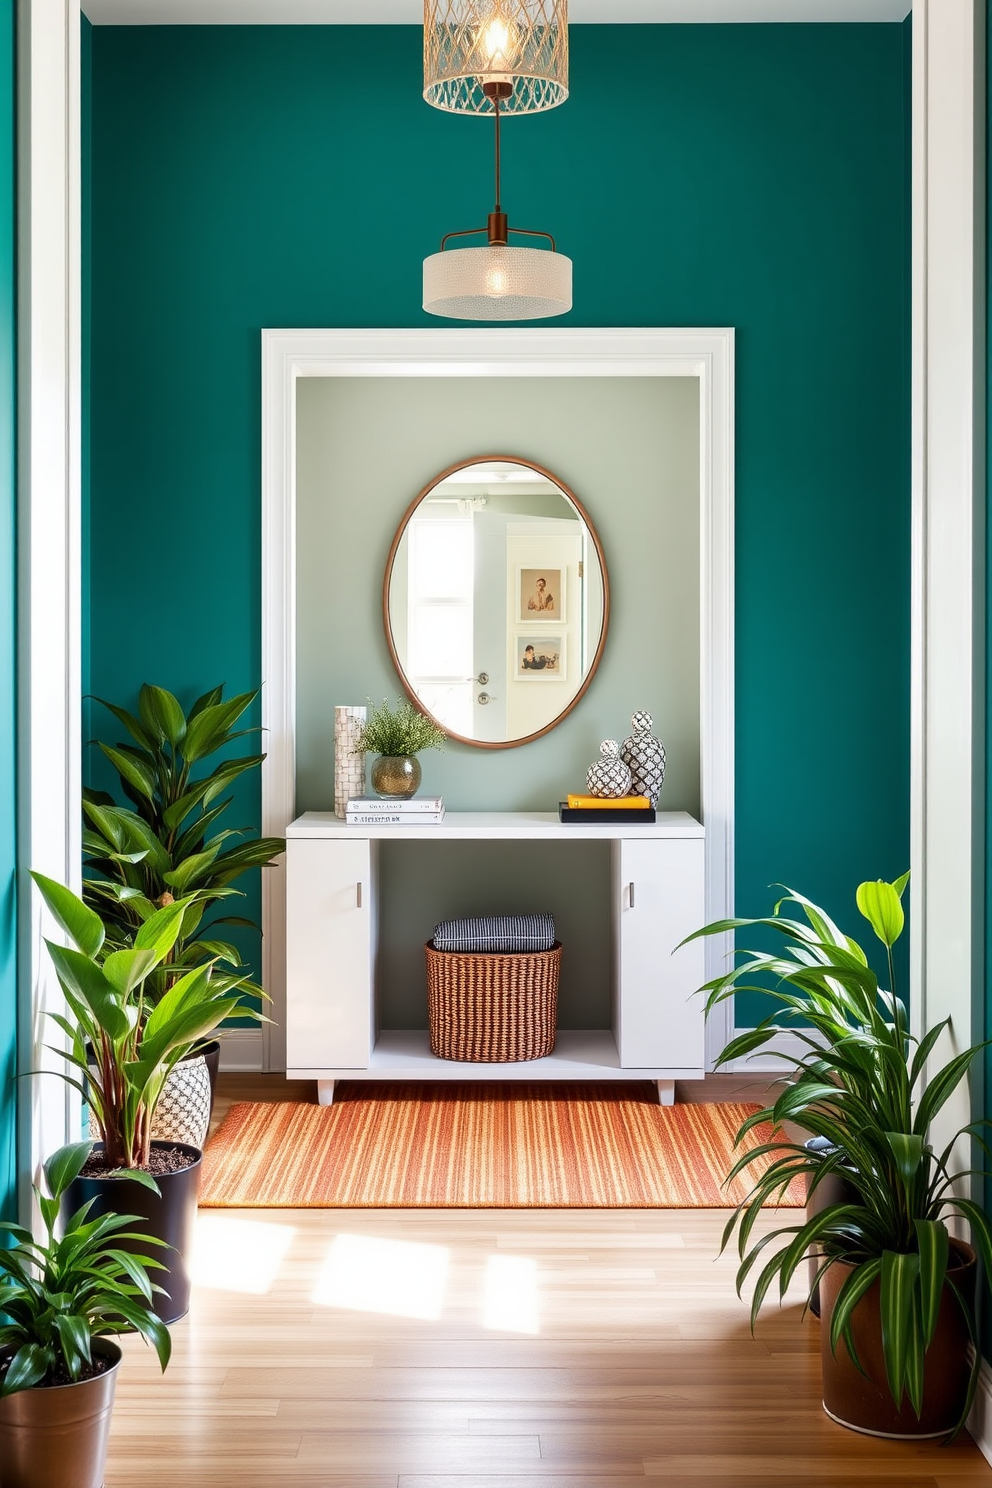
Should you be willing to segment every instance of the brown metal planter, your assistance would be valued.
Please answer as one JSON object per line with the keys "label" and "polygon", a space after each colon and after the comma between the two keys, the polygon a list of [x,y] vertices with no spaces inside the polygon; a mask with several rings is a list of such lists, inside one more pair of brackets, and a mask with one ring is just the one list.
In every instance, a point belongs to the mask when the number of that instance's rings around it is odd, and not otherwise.
{"label": "brown metal planter", "polygon": [[[970,1373],[968,1332],[962,1309],[945,1283],[936,1334],[926,1356],[922,1410],[918,1419],[906,1395],[898,1408],[887,1385],[881,1337],[878,1282],[874,1283],[856,1307],[852,1319],[855,1348],[867,1377],[857,1370],[842,1339],[834,1355],[830,1347],[830,1325],[837,1296],[852,1267],[838,1261],[819,1280],[822,1312],[821,1347],[824,1410],[837,1423],[864,1434],[901,1438],[940,1437],[952,1432],[959,1422],[967,1394]],[[962,1241],[951,1240],[951,1276],[968,1303],[973,1303],[978,1260],[973,1249]]]}
{"label": "brown metal planter", "polygon": [[120,1349],[108,1340],[100,1339],[93,1342],[93,1352],[111,1360],[110,1367],[102,1374],[79,1383],[60,1386],[30,1388],[0,1399],[0,1482],[4,1488],[102,1488]]}

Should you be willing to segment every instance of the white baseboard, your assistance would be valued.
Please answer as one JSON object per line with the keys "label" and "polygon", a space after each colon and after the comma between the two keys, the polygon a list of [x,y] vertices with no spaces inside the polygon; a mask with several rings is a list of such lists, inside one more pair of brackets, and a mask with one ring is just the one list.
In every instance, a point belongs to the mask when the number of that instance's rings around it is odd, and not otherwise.
{"label": "white baseboard", "polygon": [[988,1362],[983,1358],[974,1402],[967,1424],[969,1432],[987,1460],[992,1461],[992,1371]]}
{"label": "white baseboard", "polygon": [[[759,1074],[783,1074],[788,1068],[787,1060],[806,1051],[806,1046],[795,1032],[783,1030],[774,1035],[764,1047],[745,1057],[720,1066],[720,1072]],[[747,1032],[747,1028],[737,1027],[734,1031],[735,1038]]]}
{"label": "white baseboard", "polygon": [[221,1044],[220,1061],[220,1071],[225,1072],[261,1072],[263,1068],[263,1056],[262,1033],[260,1028],[231,1028],[221,1030],[218,1035]]}

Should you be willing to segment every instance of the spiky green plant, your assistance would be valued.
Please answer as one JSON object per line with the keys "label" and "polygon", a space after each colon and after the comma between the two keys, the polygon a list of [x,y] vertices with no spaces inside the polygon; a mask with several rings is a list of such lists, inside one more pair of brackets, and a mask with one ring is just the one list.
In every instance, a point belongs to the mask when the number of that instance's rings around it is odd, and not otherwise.
{"label": "spiky green plant", "polygon": [[395,711],[385,699],[381,705],[370,704],[370,711],[356,741],[356,752],[369,752],[385,756],[413,756],[427,749],[441,749],[447,737],[444,729],[407,699],[397,703]]}
{"label": "spiky green plant", "polygon": [[34,1386],[78,1381],[91,1361],[93,1339],[136,1330],[153,1346],[164,1371],[172,1348],[169,1331],[151,1309],[154,1287],[147,1272],[165,1267],[151,1256],[121,1248],[121,1241],[146,1247],[165,1246],[163,1241],[128,1229],[138,1216],[109,1214],[91,1220],[88,1215],[95,1201],[90,1199],[67,1220],[61,1239],[55,1238],[61,1198],[82,1169],[93,1145],[87,1141],[58,1149],[43,1166],[46,1193],[34,1188],[46,1233],[41,1241],[16,1224],[4,1222],[0,1227],[14,1243],[9,1249],[0,1249],[0,1346],[8,1356],[6,1366],[0,1373],[0,1397]]}
{"label": "spiky green plant", "polygon": [[149,1161],[152,1126],[158,1102],[170,1071],[227,1018],[236,1014],[259,1016],[242,1002],[242,992],[230,977],[214,978],[212,964],[198,965],[179,975],[152,1006],[147,999],[147,983],[173,950],[187,910],[182,899],[153,912],[138,929],[132,946],[107,953],[102,919],[67,888],[38,873],[31,874],[54,918],[73,940],[73,947],[46,941],[71,1017],[49,1014],[68,1039],[67,1049],[56,1050],[79,1075],[67,1072],[64,1077],[87,1101],[103,1136],[107,1163],[112,1168],[142,1169]]}
{"label": "spiky green plant", "polygon": [[216,934],[217,927],[230,924],[258,928],[245,917],[224,914],[204,923],[204,913],[223,900],[242,893],[232,884],[250,868],[269,866],[285,847],[284,839],[267,837],[242,842],[248,828],[218,829],[219,820],[234,799],[223,795],[240,776],[259,767],[264,755],[225,758],[208,770],[203,763],[240,738],[258,731],[235,726],[259,694],[255,690],[224,701],[222,686],[197,699],[187,714],[171,691],[145,683],[140,690],[137,716],[114,704],[97,699],[125,727],[133,743],[96,742],[115,770],[129,807],[116,802],[108,793],[88,789],[84,793],[84,900],[103,920],[109,950],[131,946],[141,925],[160,908],[182,897],[186,907],[175,946],[147,988],[153,1001],[186,968],[213,962],[216,982],[225,978],[260,997],[263,989],[247,981],[237,948]]}
{"label": "spiky green plant", "polygon": [[[737,1135],[738,1146],[754,1127],[769,1121],[779,1136],[737,1158],[728,1177],[735,1177],[766,1157],[774,1159],[726,1224],[721,1249],[738,1233],[738,1293],[759,1263],[751,1303],[752,1329],[769,1290],[777,1282],[780,1299],[812,1246],[822,1255],[819,1276],[841,1261],[853,1267],[840,1289],[830,1324],[830,1344],[835,1352],[842,1339],[859,1369],[851,1325],[854,1308],[872,1285],[878,1281],[887,1384],[898,1407],[906,1394],[918,1416],[922,1405],[925,1356],[934,1336],[942,1294],[949,1287],[962,1311],[973,1343],[978,1337],[975,1303],[955,1284],[947,1222],[954,1215],[966,1221],[987,1274],[992,1274],[992,1225],[980,1205],[956,1192],[956,1183],[967,1174],[952,1167],[954,1148],[960,1137],[980,1138],[981,1121],[962,1128],[939,1153],[930,1144],[931,1125],[968,1072],[983,1044],[964,1050],[938,1069],[926,1069],[951,1020],[944,1020],[918,1039],[911,1033],[905,1005],[897,995],[892,950],[905,925],[901,899],[909,874],[892,883],[864,882],[857,889],[857,906],[886,949],[889,989],[882,989],[861,946],[837,927],[824,910],[788,888],[770,918],[725,920],[707,926],[688,939],[761,926],[784,939],[782,952],[742,951],[743,960],[704,986],[707,1012],[742,991],[758,991],[774,999],[778,1010],[726,1046],[717,1064],[734,1062],[765,1046],[783,1025],[790,1028],[800,1052],[782,1055],[787,1068],[775,1103],[746,1119]],[[857,1194],[856,1202],[835,1202],[801,1224],[784,1226],[754,1240],[754,1226],[764,1204],[777,1198],[795,1177],[808,1180],[810,1192],[838,1169]],[[829,1151],[818,1154],[795,1142],[778,1140],[788,1120],[830,1143]],[[970,1389],[959,1426],[968,1415],[981,1357],[976,1351]],[[786,917],[782,906],[797,906],[806,919]]]}

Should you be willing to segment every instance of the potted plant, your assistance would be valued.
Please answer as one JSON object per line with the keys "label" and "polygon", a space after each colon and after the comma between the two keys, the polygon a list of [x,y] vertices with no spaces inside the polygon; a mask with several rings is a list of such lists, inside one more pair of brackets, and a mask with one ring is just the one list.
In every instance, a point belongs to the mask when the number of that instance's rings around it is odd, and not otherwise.
{"label": "potted plant", "polygon": [[[110,1336],[136,1330],[154,1347],[164,1371],[172,1346],[168,1330],[151,1308],[153,1288],[147,1272],[161,1264],[143,1251],[158,1244],[153,1238],[127,1229],[134,1216],[107,1214],[94,1219],[87,1203],[67,1217],[61,1239],[54,1236],[62,1199],[89,1156],[92,1144],[85,1142],[60,1149],[44,1164],[45,1193],[34,1189],[46,1234],[37,1242],[28,1231],[10,1222],[0,1225],[13,1243],[9,1249],[0,1248],[0,1480],[6,1488],[101,1488],[120,1351]],[[121,1249],[124,1243],[140,1247],[139,1251]]]}
{"label": "potted plant", "polygon": [[[730,1176],[746,1171],[754,1161],[773,1158],[724,1229],[723,1246],[738,1234],[738,1292],[753,1274],[752,1328],[769,1290],[776,1284],[781,1297],[811,1248],[819,1252],[824,1409],[837,1421],[856,1430],[890,1436],[938,1436],[957,1432],[969,1412],[979,1372],[974,1249],[949,1233],[948,1220],[964,1221],[988,1274],[992,1274],[992,1225],[982,1207],[956,1190],[966,1172],[954,1163],[957,1139],[977,1136],[978,1123],[966,1126],[939,1152],[931,1145],[931,1125],[966,1075],[981,1046],[963,1050],[937,1069],[933,1059],[949,1019],[917,1039],[910,1031],[905,1006],[896,993],[892,950],[904,926],[901,897],[909,875],[893,883],[865,882],[857,890],[858,907],[886,949],[888,989],[883,991],[863,949],[811,901],[788,889],[769,918],[725,921],[706,926],[697,936],[758,925],[784,939],[783,951],[743,951],[743,960],[706,985],[707,1011],[742,990],[758,990],[774,998],[780,1010],[727,1045],[718,1063],[739,1059],[766,1044],[784,1022],[799,1050],[782,1056],[788,1069],[774,1104],[748,1118],[738,1133],[738,1143],[762,1121],[779,1130],[791,1120],[825,1141],[820,1150],[792,1141],[765,1143],[737,1159]],[[805,1222],[754,1237],[760,1208],[797,1176],[808,1180],[810,1197],[839,1175],[846,1185],[842,1199],[809,1208]],[[790,918],[782,906],[797,906],[804,918]]]}
{"label": "potted plant", "polygon": [[32,876],[53,916],[71,938],[73,947],[46,942],[72,1018],[51,1015],[68,1038],[66,1079],[86,1100],[103,1138],[69,1188],[65,1202],[70,1207],[93,1197],[96,1212],[133,1211],[151,1233],[172,1248],[166,1268],[165,1296],[154,1304],[161,1318],[170,1323],[187,1312],[190,1286],[186,1263],[195,1221],[202,1152],[191,1144],[152,1140],[155,1109],[171,1069],[231,1014],[251,1012],[242,1002],[240,988],[227,976],[215,980],[212,964],[198,964],[181,974],[153,1004],[146,999],[146,983],[172,951],[188,908],[182,898],[153,912],[139,927],[129,948],[107,952],[101,917],[67,888],[36,872]]}
{"label": "potted plant", "polygon": [[[158,909],[182,896],[186,907],[174,947],[146,981],[146,998],[153,1003],[184,969],[211,962],[218,985],[227,979],[243,993],[264,999],[263,990],[249,979],[236,947],[217,933],[220,927],[237,925],[257,928],[249,919],[232,914],[205,916],[241,891],[232,885],[249,869],[270,866],[286,845],[281,837],[243,841],[247,829],[220,829],[219,823],[233,798],[221,799],[239,777],[259,767],[264,755],[229,758],[229,745],[255,730],[236,727],[257,696],[257,690],[224,701],[221,686],[203,695],[187,712],[168,690],[145,683],[139,691],[137,716],[117,705],[97,699],[127,730],[131,743],[96,743],[117,774],[125,806],[103,791],[84,790],[84,901],[101,916],[109,950],[130,947],[139,928]],[[174,1137],[202,1147],[208,1125],[219,1056],[218,1042],[197,1045],[171,1074],[158,1116],[157,1136]],[[210,768],[205,764],[222,750],[225,756]]]}
{"label": "potted plant", "polygon": [[370,704],[369,714],[356,739],[356,751],[377,754],[371,773],[372,786],[378,795],[389,799],[413,796],[421,783],[422,771],[417,755],[424,749],[441,749],[447,737],[442,727],[408,700],[399,701],[393,710],[385,699],[381,705]]}

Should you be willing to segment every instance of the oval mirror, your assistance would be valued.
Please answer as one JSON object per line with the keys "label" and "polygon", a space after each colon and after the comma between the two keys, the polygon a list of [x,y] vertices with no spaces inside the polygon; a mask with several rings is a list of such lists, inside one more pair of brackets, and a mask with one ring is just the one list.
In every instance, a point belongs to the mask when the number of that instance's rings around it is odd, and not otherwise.
{"label": "oval mirror", "polygon": [[403,518],[390,550],[384,579],[383,608],[388,646],[407,692],[455,739],[491,749],[517,746],[545,734],[571,711],[590,683],[603,653],[609,616],[609,589],[602,547],[582,505],[563,482],[539,466],[517,457],[481,457],[446,469],[417,496]]}

